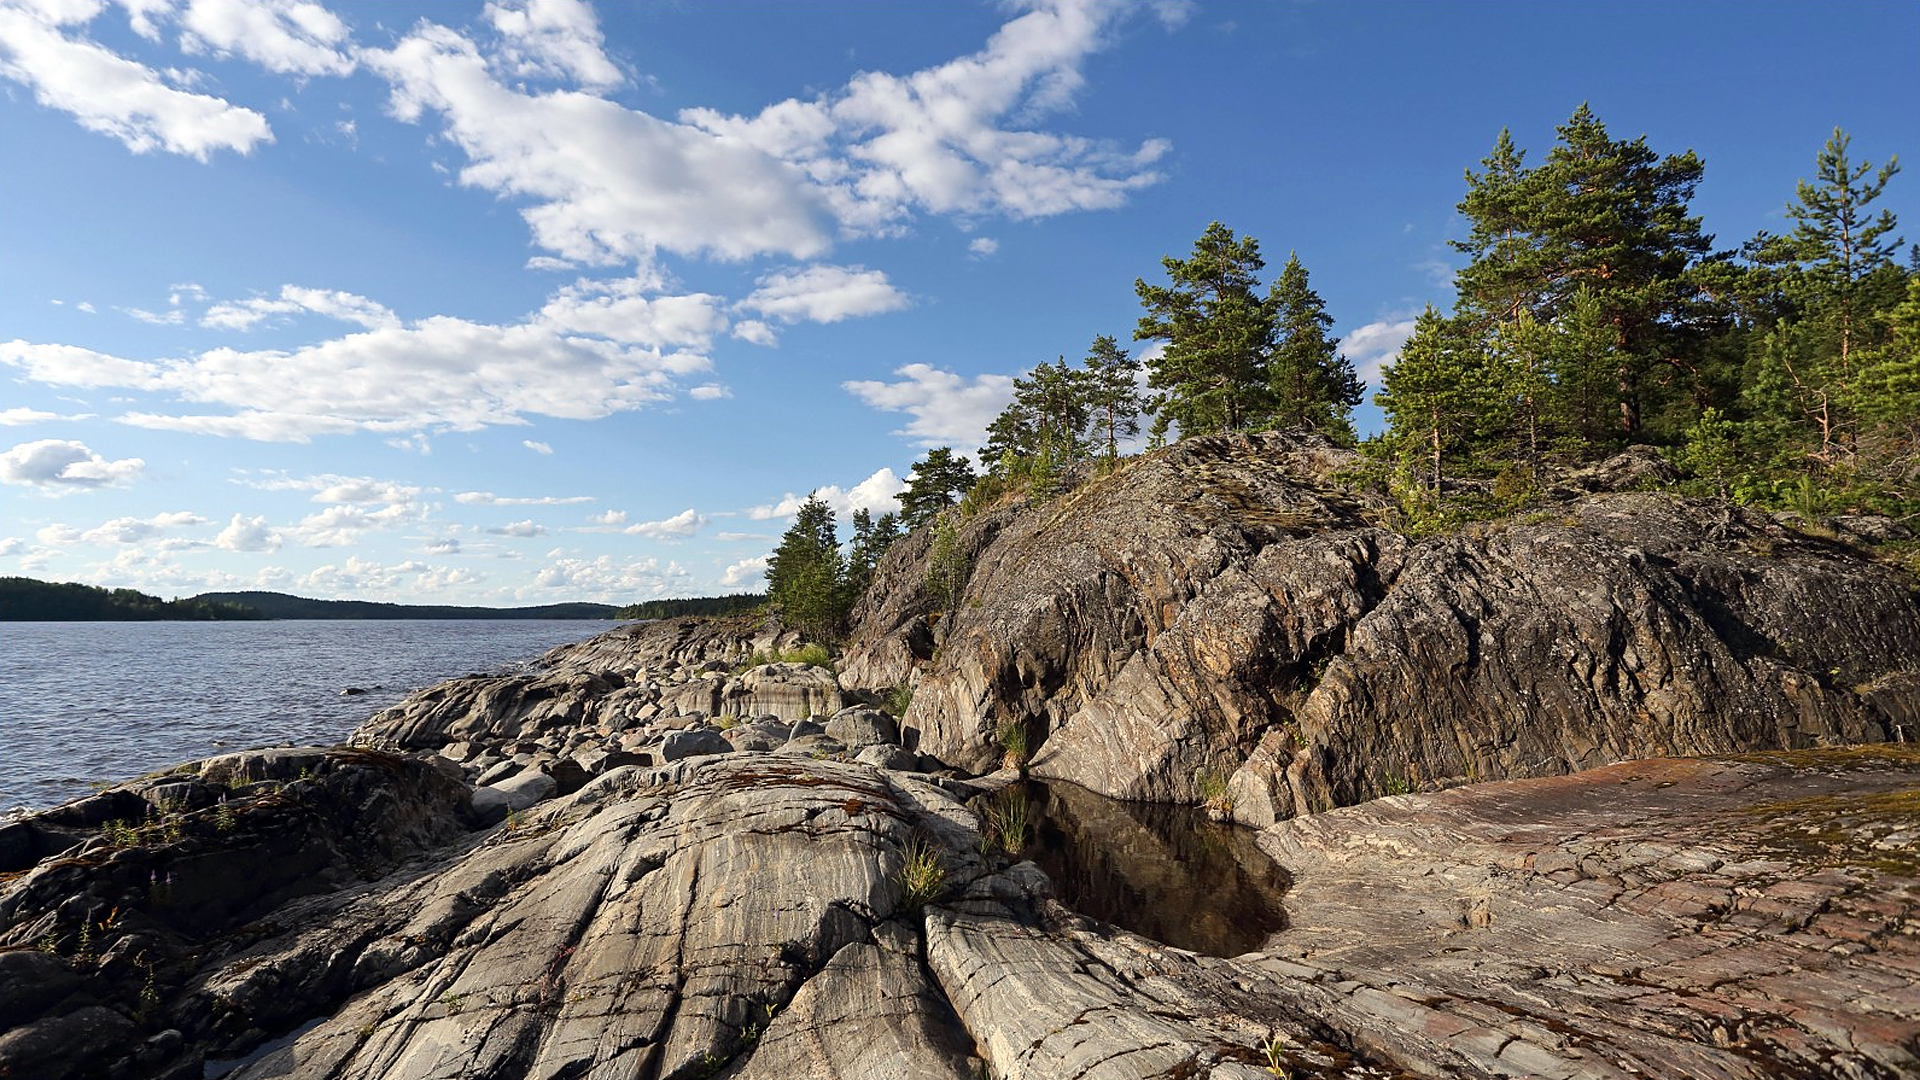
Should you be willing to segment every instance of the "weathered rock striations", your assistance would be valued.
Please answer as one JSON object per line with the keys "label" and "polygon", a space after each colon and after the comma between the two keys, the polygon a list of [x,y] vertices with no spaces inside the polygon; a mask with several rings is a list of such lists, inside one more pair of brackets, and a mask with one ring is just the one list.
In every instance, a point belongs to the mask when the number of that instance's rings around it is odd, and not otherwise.
{"label": "weathered rock striations", "polygon": [[[1343,458],[1324,444],[1274,435],[1198,438],[1137,460],[1042,509],[991,515],[962,534],[983,536],[963,599],[948,613],[929,610],[923,551],[905,546],[880,568],[897,593],[863,607],[842,682],[868,697],[906,681],[916,690],[903,724],[908,745],[969,769],[987,768],[1001,755],[995,732],[1008,723],[1024,727],[1036,775],[1070,780],[1118,797],[1200,803],[1207,788],[1229,779],[1236,816],[1255,826],[1400,790],[1573,771],[1638,757],[1915,738],[1920,732],[1920,611],[1910,577],[1854,551],[1736,507],[1649,492],[1600,493],[1453,536],[1416,540],[1373,524],[1380,507],[1328,480]],[[1646,471],[1624,466],[1583,477],[1587,486]],[[904,648],[932,620],[927,646]]]}
{"label": "weathered rock striations", "polygon": [[[961,531],[972,579],[950,611],[929,603],[924,530],[884,559],[841,671],[759,661],[800,644],[772,622],[675,620],[631,626],[550,653],[536,671],[443,683],[370,720],[347,746],[230,754],[0,825],[0,1076],[420,1080],[447,1077],[1116,1080],[1151,1077],[1899,1077],[1920,1074],[1920,755],[1907,742],[1920,721],[1920,620],[1911,579],[1851,547],[1899,529],[1862,518],[1838,542],[1726,505],[1608,489],[1660,476],[1660,459],[1642,451],[1562,482],[1569,500],[1523,519],[1417,540],[1379,525],[1381,506],[1333,481],[1349,456],[1322,442],[1246,436],[1187,441],[1036,509],[1009,504],[977,514]],[[1007,822],[975,815],[1015,773],[964,777],[1000,765],[1002,731],[1026,734],[1034,772],[1111,793],[1225,809],[1262,830],[1225,861],[1272,918],[1200,956],[1069,911]],[[1175,860],[1148,823],[1080,791],[1051,797],[1080,843]],[[1068,897],[1118,874],[1118,861],[1060,878]],[[913,687],[904,718],[869,707]],[[1178,909],[1137,924],[1169,937]],[[1128,881],[1167,896],[1177,874]]]}

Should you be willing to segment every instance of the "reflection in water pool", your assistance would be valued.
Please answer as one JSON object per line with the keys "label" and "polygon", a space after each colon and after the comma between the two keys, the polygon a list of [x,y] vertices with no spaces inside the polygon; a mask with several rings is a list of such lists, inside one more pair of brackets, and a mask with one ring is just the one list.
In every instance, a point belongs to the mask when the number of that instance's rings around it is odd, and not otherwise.
{"label": "reflection in water pool", "polygon": [[1018,856],[1034,861],[1053,880],[1059,901],[1077,912],[1174,946],[1216,956],[1231,956],[1256,949],[1285,925],[1281,899],[1288,882],[1285,872],[1256,846],[1253,830],[1214,822],[1196,808],[1113,800],[1068,783],[1030,780],[1003,793],[1000,798],[1025,798],[1030,837]]}

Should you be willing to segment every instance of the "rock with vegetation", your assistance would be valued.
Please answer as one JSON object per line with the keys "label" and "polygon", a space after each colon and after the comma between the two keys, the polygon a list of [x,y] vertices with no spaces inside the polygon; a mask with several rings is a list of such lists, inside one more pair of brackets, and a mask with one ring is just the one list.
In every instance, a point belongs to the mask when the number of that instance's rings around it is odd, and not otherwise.
{"label": "rock with vegetation", "polygon": [[1911,739],[1920,702],[1920,608],[1910,576],[1849,545],[1728,504],[1650,492],[1605,492],[1546,504],[1527,515],[1446,535],[1407,534],[1385,502],[1337,476],[1351,456],[1324,442],[1273,434],[1186,439],[1043,505],[997,510],[961,530],[973,555],[961,599],[938,611],[921,584],[929,554],[910,539],[881,564],[875,580],[902,583],[901,593],[863,606],[841,679],[868,697],[907,681],[915,688],[902,727],[906,745],[968,769],[992,768],[1017,741],[1034,772],[1121,797],[1203,803],[1209,777],[1229,777],[1233,814],[1254,825],[1416,788],[1576,771],[1634,757]]}

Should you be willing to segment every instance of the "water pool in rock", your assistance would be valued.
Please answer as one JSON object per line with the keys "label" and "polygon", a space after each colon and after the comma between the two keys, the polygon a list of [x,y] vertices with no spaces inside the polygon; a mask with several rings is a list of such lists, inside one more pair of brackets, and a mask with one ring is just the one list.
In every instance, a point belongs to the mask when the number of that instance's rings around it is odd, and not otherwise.
{"label": "water pool in rock", "polygon": [[1257,847],[1252,829],[1212,821],[1198,808],[1114,800],[1069,783],[1029,780],[986,798],[983,808],[994,799],[1013,798],[1025,801],[1029,837],[1017,856],[1034,861],[1052,879],[1059,901],[1076,912],[1173,946],[1211,955],[1232,956],[1257,949],[1286,924],[1281,900],[1289,881],[1286,872]]}

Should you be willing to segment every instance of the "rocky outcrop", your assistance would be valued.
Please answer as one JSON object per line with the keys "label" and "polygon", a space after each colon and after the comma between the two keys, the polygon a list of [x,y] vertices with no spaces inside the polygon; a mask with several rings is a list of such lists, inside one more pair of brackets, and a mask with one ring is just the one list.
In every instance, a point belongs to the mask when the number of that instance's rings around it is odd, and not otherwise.
{"label": "rocky outcrop", "polygon": [[[1416,539],[1384,526],[1383,506],[1331,480],[1340,455],[1324,445],[1271,435],[1197,438],[1140,459],[1039,509],[1001,509],[962,530],[975,555],[964,595],[951,611],[933,611],[924,590],[924,554],[909,544],[890,554],[879,572],[898,594],[864,606],[842,680],[869,697],[900,681],[915,687],[903,725],[908,745],[972,770],[996,763],[1009,724],[1025,735],[1034,771],[1126,798],[1199,803],[1224,785],[1238,818],[1256,825],[1398,791],[1575,771],[1633,757],[1915,738],[1920,702],[1920,608],[1910,576],[1839,544],[1739,508],[1650,491],[1600,492],[1455,535]],[[1581,487],[1658,480],[1644,453],[1578,477]]]}

